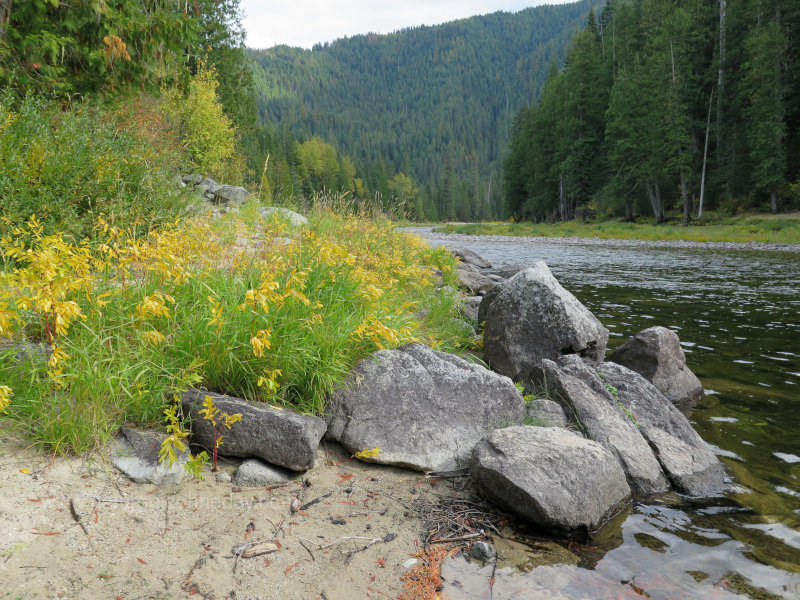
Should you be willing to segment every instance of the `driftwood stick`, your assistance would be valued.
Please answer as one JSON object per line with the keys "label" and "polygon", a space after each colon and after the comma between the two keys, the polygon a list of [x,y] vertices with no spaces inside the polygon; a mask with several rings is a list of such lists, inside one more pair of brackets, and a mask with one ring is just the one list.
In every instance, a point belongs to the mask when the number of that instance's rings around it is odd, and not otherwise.
{"label": "driftwood stick", "polygon": [[445,543],[465,541],[477,538],[483,536],[485,532],[478,532],[471,534],[457,537],[432,540],[429,542],[432,544],[441,544]]}

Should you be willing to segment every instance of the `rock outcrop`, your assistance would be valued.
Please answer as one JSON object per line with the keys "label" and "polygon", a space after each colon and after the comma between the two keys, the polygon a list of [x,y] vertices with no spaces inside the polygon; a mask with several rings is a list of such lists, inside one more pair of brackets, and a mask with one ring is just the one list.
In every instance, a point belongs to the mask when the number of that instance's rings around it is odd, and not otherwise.
{"label": "rock outcrop", "polygon": [[596,364],[603,360],[609,333],[590,311],[556,281],[545,263],[540,261],[533,267],[520,272],[507,282],[488,307],[484,335],[485,357],[493,369],[516,380],[528,380],[534,369],[540,368],[542,359],[556,360],[563,355],[576,354],[588,362]]}
{"label": "rock outcrop", "polygon": [[543,361],[544,382],[549,390],[567,404],[589,438],[601,444],[618,458],[633,490],[641,494],[648,494],[666,491],[670,487],[661,467],[652,450],[636,425],[626,414],[593,368],[574,355],[561,357],[557,364],[548,360]]}
{"label": "rock outcrop", "polygon": [[640,374],[657,388],[673,403],[682,407],[690,406],[704,397],[703,385],[689,368],[677,334],[671,330],[664,327],[656,326],[641,331],[610,355],[608,360],[626,367]]}
{"label": "rock outcrop", "polygon": [[458,265],[457,274],[459,287],[465,290],[471,295],[482,295],[494,288],[497,284],[486,276],[470,265],[462,263]]}
{"label": "rock outcrop", "polygon": [[654,385],[637,373],[615,363],[605,362],[598,369],[604,373],[604,381],[616,388],[620,402],[638,422],[639,429],[654,450],[663,469],[676,489],[681,492],[695,496],[713,495],[720,492],[724,485],[724,471],[721,463],[684,416]]}
{"label": "rock outcrop", "polygon": [[480,492],[493,503],[544,528],[563,531],[583,530],[594,531],[630,497],[630,489],[617,458],[601,445],[564,429],[523,426],[498,429],[476,445],[473,452],[472,476]]}
{"label": "rock outcrop", "polygon": [[367,459],[373,462],[401,466],[424,471],[447,471],[467,467],[474,445],[493,428],[521,423],[525,417],[525,407],[521,394],[509,379],[455,356],[433,350],[421,344],[411,344],[395,350],[379,351],[357,365],[344,385],[331,395],[327,412],[328,437],[340,442],[351,452],[379,448],[379,455]]}
{"label": "rock outcrop", "polygon": [[199,414],[206,395],[211,396],[216,407],[229,415],[240,413],[243,417],[229,429],[223,430],[224,442],[219,450],[220,454],[228,456],[261,458],[267,462],[295,471],[303,471],[314,466],[319,442],[326,429],[325,421],[318,417],[298,414],[291,410],[274,407],[264,403],[247,401],[242,399],[194,389],[190,389],[182,395],[183,413],[191,416],[193,441],[208,449],[213,448],[213,432],[211,424]]}

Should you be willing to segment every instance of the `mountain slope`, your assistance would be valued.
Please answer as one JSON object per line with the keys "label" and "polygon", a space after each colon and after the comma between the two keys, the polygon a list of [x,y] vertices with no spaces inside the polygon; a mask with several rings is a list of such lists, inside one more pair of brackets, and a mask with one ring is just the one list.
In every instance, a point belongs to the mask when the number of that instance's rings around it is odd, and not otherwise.
{"label": "mountain slope", "polygon": [[[282,46],[260,51],[251,51],[259,110],[264,124],[289,128],[302,137],[319,136],[337,146],[338,150],[354,158],[366,176],[376,179],[403,171],[420,183],[440,183],[448,177],[485,185],[491,171],[498,182],[500,156],[507,143],[511,121],[519,108],[537,99],[552,61],[561,62],[570,37],[586,20],[592,1],[587,0],[569,5],[532,7],[517,13],[498,13],[456,21],[442,25],[411,28],[387,35],[359,35],[307,50]],[[457,191],[459,181],[448,181],[444,187]],[[366,181],[371,189],[380,189],[380,181]]]}

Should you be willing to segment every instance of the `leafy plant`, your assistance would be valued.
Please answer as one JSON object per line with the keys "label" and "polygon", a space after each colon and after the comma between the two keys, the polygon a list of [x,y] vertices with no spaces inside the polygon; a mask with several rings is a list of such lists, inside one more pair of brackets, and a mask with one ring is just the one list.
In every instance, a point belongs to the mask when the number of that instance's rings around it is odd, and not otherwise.
{"label": "leafy plant", "polygon": [[[218,449],[223,443],[222,427],[229,429],[234,424],[242,419],[241,413],[230,415],[225,412],[220,412],[215,405],[211,396],[206,395],[204,399],[203,408],[198,412],[203,418],[211,423],[213,434],[212,463],[212,471],[216,472],[217,468]],[[218,430],[218,420],[220,428]]]}
{"label": "leafy plant", "polygon": [[630,421],[639,429],[640,425],[637,419],[631,410],[627,408],[620,402],[618,405],[625,414]]}

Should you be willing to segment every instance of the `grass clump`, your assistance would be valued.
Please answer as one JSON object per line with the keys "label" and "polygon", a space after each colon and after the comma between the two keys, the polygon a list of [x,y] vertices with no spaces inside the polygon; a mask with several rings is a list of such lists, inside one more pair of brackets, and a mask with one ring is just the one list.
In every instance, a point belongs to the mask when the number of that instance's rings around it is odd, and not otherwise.
{"label": "grass clump", "polygon": [[49,360],[31,356],[19,362],[14,346],[0,352],[0,372],[7,413],[31,433],[33,439],[55,451],[82,451],[94,447],[126,421],[144,425],[160,422],[173,396],[191,382],[219,392],[320,413],[328,393],[343,380],[354,364],[374,351],[418,340],[437,348],[453,349],[465,343],[456,320],[457,294],[437,285],[437,269],[452,284],[456,260],[447,252],[395,231],[389,222],[320,210],[310,215],[310,227],[298,232],[276,218],[262,219],[254,204],[215,220],[205,216],[173,223],[142,236],[100,220],[93,233],[95,240],[76,244],[61,234],[48,234],[40,220],[31,217],[23,226],[0,225],[0,248],[5,267],[0,273],[0,338],[44,343],[53,350]]}

